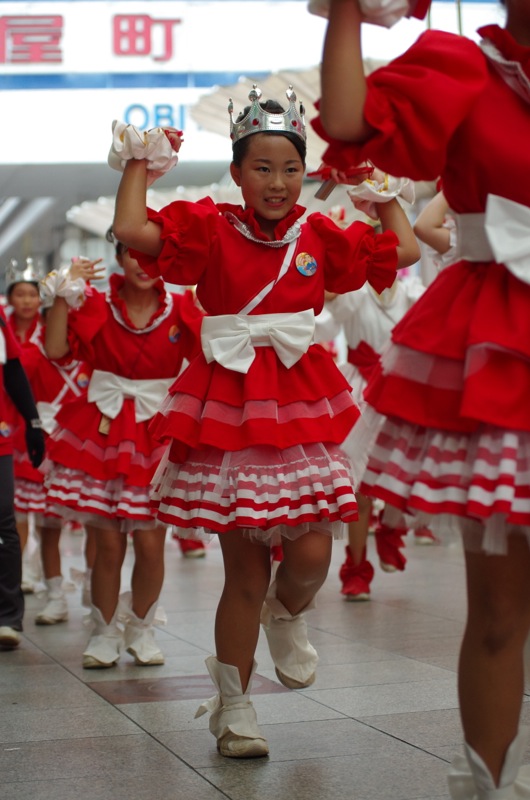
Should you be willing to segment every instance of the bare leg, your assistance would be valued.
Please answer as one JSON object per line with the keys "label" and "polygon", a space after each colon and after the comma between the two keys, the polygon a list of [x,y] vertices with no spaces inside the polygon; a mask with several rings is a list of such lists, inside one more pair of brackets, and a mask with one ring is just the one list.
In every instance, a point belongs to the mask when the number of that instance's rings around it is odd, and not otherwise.
{"label": "bare leg", "polygon": [[62,575],[61,566],[60,544],[61,526],[42,525],[37,528],[40,539],[41,556],[44,576],[48,580]]}
{"label": "bare leg", "polygon": [[283,539],[283,545],[284,557],[276,572],[276,597],[293,616],[297,615],[311,602],[326,579],[331,558],[332,546],[332,536],[311,531],[295,540]]}
{"label": "bare leg", "polygon": [[355,493],[358,507],[359,517],[357,521],[349,523],[348,528],[348,542],[354,565],[360,564],[363,559],[368,535],[372,509],[372,499],[359,493]]}
{"label": "bare leg", "polygon": [[497,785],[507,750],[517,733],[523,697],[524,677],[523,650],[530,627],[530,552],[526,539],[521,535],[511,535],[508,541],[508,553],[505,557],[466,551],[468,615],[459,661],[459,692],[461,715],[466,742],[482,757]]}
{"label": "bare leg", "polygon": [[93,568],[96,556],[96,529],[88,524],[85,527],[85,535],[84,552],[86,567],[91,570]]}
{"label": "bare leg", "polygon": [[243,691],[248,685],[260,630],[260,615],[269,584],[271,567],[269,547],[255,543],[238,532],[230,532],[219,536],[224,561],[225,579],[223,590],[217,610],[215,624],[215,637],[217,658],[221,663],[238,667]]}
{"label": "bare leg", "polygon": [[166,528],[158,528],[147,530],[138,530],[134,532],[133,539],[135,558],[131,581],[132,597],[132,609],[138,618],[143,619],[151,607],[159,598],[164,578],[164,549],[166,534]]}
{"label": "bare leg", "polygon": [[27,516],[24,520],[17,520],[16,526],[20,541],[21,552],[24,552],[28,539],[29,533],[29,524]]}
{"label": "bare leg", "polygon": [[126,551],[126,535],[115,528],[95,528],[96,538],[96,554],[92,573],[91,588],[93,605],[100,611],[105,622],[110,623],[118,603],[121,579],[121,570]]}

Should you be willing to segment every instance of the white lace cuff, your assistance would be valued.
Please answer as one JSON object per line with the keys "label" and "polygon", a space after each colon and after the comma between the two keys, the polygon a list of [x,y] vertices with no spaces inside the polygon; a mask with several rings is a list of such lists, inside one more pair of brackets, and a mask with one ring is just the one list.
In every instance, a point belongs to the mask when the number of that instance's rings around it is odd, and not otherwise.
{"label": "white lace cuff", "polygon": [[173,149],[163,129],[159,127],[143,132],[134,126],[114,120],[112,124],[113,140],[108,156],[108,163],[114,170],[123,171],[127,161],[132,159],[141,160],[146,160],[148,172],[148,183],[152,183],[159,177],[174,168],[178,160],[177,154]]}
{"label": "white lace cuff", "polygon": [[[359,0],[359,6],[365,22],[375,24],[389,28],[402,18],[410,14],[411,8],[411,3],[407,0]],[[308,5],[308,9],[310,13],[327,18],[329,17],[330,0],[309,0]]]}
{"label": "white lace cuff", "polygon": [[415,195],[414,190],[414,184],[407,178],[396,178],[385,174],[385,178],[383,183],[378,183],[368,179],[364,181],[359,185],[348,188],[347,193],[356,209],[364,213],[371,218],[375,220],[379,218],[377,210],[377,204],[381,203],[385,203],[399,196],[409,203],[413,203]]}
{"label": "white lace cuff", "polygon": [[56,296],[64,298],[70,307],[76,309],[82,305],[85,299],[86,283],[84,279],[80,277],[74,280],[71,279],[68,266],[59,270],[55,270],[51,272],[44,278],[40,282],[40,293],[44,305],[51,305]]}

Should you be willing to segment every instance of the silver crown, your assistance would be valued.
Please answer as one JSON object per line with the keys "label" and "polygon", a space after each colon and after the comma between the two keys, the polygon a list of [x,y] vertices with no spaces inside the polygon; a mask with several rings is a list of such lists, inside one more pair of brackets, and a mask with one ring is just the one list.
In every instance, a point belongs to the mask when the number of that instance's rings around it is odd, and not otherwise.
{"label": "silver crown", "polygon": [[236,123],[233,118],[233,100],[229,98],[228,110],[230,118],[230,137],[233,143],[251,134],[262,132],[275,131],[297,134],[305,143],[306,140],[305,109],[300,101],[299,112],[296,107],[297,98],[291,84],[286,91],[286,96],[289,102],[289,108],[284,113],[276,113],[268,112],[262,109],[259,102],[262,95],[261,91],[255,83],[249,94],[250,108],[248,112],[242,120]]}
{"label": "silver crown", "polygon": [[5,278],[7,288],[17,283],[23,282],[38,283],[45,274],[45,267],[42,259],[34,259],[29,257],[20,263],[15,259],[11,259],[9,264],[6,269]]}

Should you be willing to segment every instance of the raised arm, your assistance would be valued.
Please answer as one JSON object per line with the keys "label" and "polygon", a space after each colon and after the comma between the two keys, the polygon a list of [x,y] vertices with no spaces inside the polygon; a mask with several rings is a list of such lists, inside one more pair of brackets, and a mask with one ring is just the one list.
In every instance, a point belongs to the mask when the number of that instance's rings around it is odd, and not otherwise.
{"label": "raised arm", "polygon": [[[148,219],[146,198],[147,188],[156,173],[150,174],[147,160],[142,158],[132,158],[126,162],[118,190],[116,200],[114,221],[112,226],[114,235],[120,242],[141,252],[154,257],[159,256],[162,246],[159,226]],[[179,151],[181,144],[180,132],[173,129],[165,129],[164,133],[175,153]]]}
{"label": "raised arm", "polygon": [[134,160],[127,161],[125,166],[116,197],[115,214],[112,227],[115,237],[127,247],[131,247],[152,256],[158,256],[162,246],[160,235],[160,227],[148,219],[146,200],[147,184],[147,169],[146,160]]}
{"label": "raised arm", "polygon": [[366,87],[361,46],[361,14],[357,0],[331,0],[330,5],[329,18],[324,45],[321,72],[320,118],[323,126],[328,135],[338,140],[363,142],[371,131],[363,116],[363,112],[366,95]]}

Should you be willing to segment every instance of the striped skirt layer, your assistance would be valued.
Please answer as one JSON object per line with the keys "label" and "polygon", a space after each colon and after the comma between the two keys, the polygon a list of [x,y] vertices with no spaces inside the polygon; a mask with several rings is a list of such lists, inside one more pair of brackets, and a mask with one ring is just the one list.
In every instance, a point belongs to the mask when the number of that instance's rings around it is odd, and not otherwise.
{"label": "striped skirt layer", "polygon": [[46,479],[48,510],[66,519],[74,519],[97,526],[111,526],[128,533],[133,530],[155,528],[157,524],[150,504],[149,487],[127,485],[121,477],[105,481],[93,477],[82,471],[56,465]]}
{"label": "striped skirt layer", "polygon": [[[426,428],[401,421],[385,419],[370,454],[360,489],[364,493],[376,497],[418,518],[422,523],[432,515],[437,515],[446,520],[450,517],[468,518],[479,523],[485,533],[483,547],[490,552],[504,552],[506,536],[516,527],[530,527],[530,432],[507,430],[485,425],[470,433],[458,433]],[[373,414],[373,424],[377,427],[377,413],[367,410],[366,414]]]}
{"label": "striped skirt layer", "polygon": [[197,529],[193,535],[200,535],[203,531],[221,533],[236,530],[260,529],[252,532],[252,538],[275,544],[283,535],[293,539],[309,530],[321,530],[337,537],[342,536],[342,523],[357,519],[357,508],[354,491],[355,481],[351,462],[337,445],[307,444],[281,449],[270,446],[256,446],[236,451],[221,451],[213,447],[191,450],[184,464],[172,462],[170,448],[154,477],[152,498],[159,520],[182,528]]}

